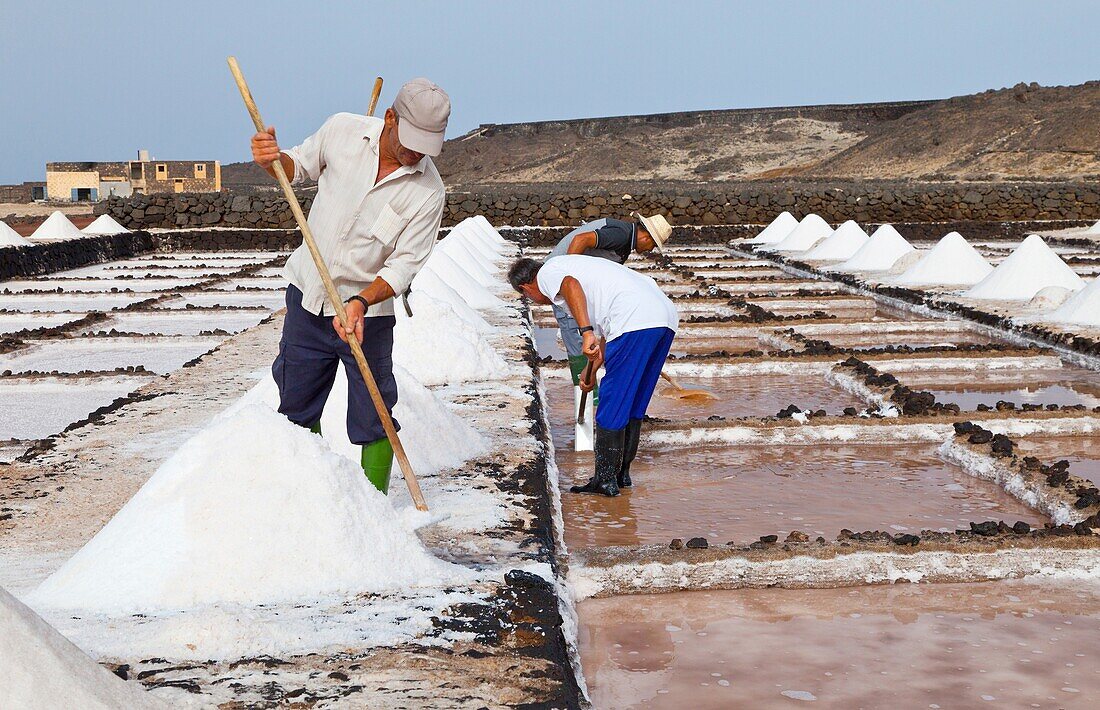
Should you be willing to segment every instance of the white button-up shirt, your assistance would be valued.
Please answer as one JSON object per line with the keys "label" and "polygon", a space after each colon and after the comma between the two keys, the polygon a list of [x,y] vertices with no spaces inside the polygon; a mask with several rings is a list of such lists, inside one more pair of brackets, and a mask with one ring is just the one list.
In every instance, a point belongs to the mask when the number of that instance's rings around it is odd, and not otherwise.
{"label": "white button-up shirt", "polygon": [[[437,237],[445,203],[445,186],[431,159],[426,156],[412,167],[401,166],[375,185],[379,162],[379,140],[384,124],[383,119],[341,112],[329,118],[320,129],[299,145],[284,152],[295,162],[294,183],[308,177],[318,181],[318,188],[308,218],[309,226],[342,300],[362,291],[379,276],[399,295],[405,291],[430,254]],[[290,257],[283,272],[286,278],[303,292],[303,307],[311,313],[333,315],[322,281],[304,242]],[[393,315],[393,298],[369,307],[367,317]]]}

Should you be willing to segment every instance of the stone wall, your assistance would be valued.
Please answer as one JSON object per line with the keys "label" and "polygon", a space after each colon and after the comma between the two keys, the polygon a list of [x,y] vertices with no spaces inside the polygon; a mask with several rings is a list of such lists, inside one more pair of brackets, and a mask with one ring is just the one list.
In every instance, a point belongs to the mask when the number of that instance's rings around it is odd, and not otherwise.
{"label": "stone wall", "polygon": [[127,258],[152,250],[154,246],[154,238],[148,232],[133,232],[119,235],[87,237],[59,242],[37,244],[32,246],[0,248],[0,281],[15,278],[35,276],[79,267],[94,263]]}
{"label": "stone wall", "polygon": [[[871,181],[840,183],[776,182],[713,183],[704,185],[651,184],[593,185],[527,185],[471,187],[449,191],[444,227],[481,213],[496,225],[566,226],[597,217],[627,217],[634,211],[665,214],[673,224],[758,224],[768,222],[784,209],[800,217],[812,211],[834,224],[850,218],[862,222],[914,222],[1100,219],[1100,183],[930,183]],[[97,213],[106,212],[131,229],[227,226],[261,228],[291,228],[295,225],[289,208],[280,195],[235,195],[223,194],[145,195],[111,199],[97,206]],[[313,195],[299,197],[304,210],[308,211]]]}

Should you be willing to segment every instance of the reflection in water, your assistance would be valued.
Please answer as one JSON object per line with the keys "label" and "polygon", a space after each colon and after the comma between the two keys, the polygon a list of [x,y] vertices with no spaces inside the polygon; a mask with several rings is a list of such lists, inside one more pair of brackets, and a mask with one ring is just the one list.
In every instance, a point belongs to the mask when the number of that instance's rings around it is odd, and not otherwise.
{"label": "reflection in water", "polygon": [[590,693],[597,708],[777,708],[813,699],[818,707],[849,708],[1092,707],[1100,687],[1100,668],[1093,661],[1100,649],[1100,594],[1097,587],[1010,581],[964,585],[911,585],[818,590],[748,590],[621,597],[586,601],[579,604],[581,657]]}
{"label": "reflection in water", "polygon": [[1018,437],[1014,439],[1019,445],[1019,456],[1036,456],[1041,462],[1049,464],[1063,459],[1069,461],[1071,473],[1091,481],[1100,487],[1100,434],[1063,437],[1050,437],[1034,436]]}

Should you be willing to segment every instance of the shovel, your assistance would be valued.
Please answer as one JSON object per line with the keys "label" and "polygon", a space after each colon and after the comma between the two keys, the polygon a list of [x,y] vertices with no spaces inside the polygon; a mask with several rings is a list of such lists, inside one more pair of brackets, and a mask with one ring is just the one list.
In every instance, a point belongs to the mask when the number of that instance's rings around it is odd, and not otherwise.
{"label": "shovel", "polygon": [[673,394],[677,399],[701,401],[706,400],[716,400],[720,398],[708,390],[696,388],[684,388],[670,375],[663,371],[660,376],[664,379],[677,391]]}

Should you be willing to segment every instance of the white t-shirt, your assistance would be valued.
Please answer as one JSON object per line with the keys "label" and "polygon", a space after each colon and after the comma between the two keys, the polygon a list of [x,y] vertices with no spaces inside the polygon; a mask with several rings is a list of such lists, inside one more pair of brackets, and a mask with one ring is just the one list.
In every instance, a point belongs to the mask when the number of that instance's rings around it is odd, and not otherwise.
{"label": "white t-shirt", "polygon": [[560,293],[562,281],[569,275],[578,281],[585,295],[589,319],[598,334],[609,342],[625,333],[651,328],[666,327],[676,331],[678,324],[678,313],[674,305],[659,288],[653,279],[607,259],[582,255],[564,255],[548,260],[540,269],[537,276],[537,284],[540,291],[557,304],[568,309],[568,305]]}

